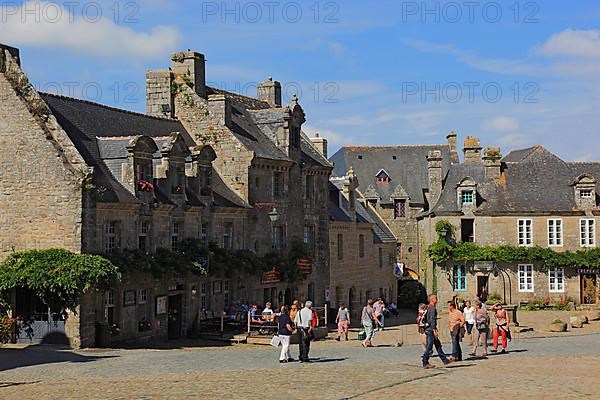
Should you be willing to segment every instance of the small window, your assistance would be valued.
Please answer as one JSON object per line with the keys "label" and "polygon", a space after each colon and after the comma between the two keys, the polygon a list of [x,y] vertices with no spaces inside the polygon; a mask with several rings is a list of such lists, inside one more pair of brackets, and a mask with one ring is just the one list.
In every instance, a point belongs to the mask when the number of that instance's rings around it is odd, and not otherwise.
{"label": "small window", "polygon": [[580,192],[580,197],[583,198],[588,199],[593,198],[593,193],[592,189],[582,189]]}
{"label": "small window", "polygon": [[229,280],[224,280],[223,283],[223,291],[224,303],[224,307],[227,308],[230,306],[230,302],[229,285]]}
{"label": "small window", "polygon": [[392,156],[393,161],[394,160],[397,160],[397,156],[393,155],[395,156]]}
{"label": "small window", "polygon": [[360,234],[359,237],[359,257],[362,258],[365,256],[365,236],[362,234]]}
{"label": "small window", "polygon": [[462,265],[455,265],[453,268],[453,291],[466,291],[466,266]]}
{"label": "small window", "polygon": [[360,161],[361,159],[362,161],[363,157],[362,155],[358,155],[357,157]]}
{"label": "small window", "polygon": [[117,247],[118,243],[118,222],[114,221],[110,221],[104,225],[104,250],[109,253],[115,251]]}
{"label": "small window", "polygon": [[381,170],[376,176],[376,180],[377,184],[389,184],[391,181],[391,179],[389,175],[383,170]]}
{"label": "small window", "polygon": [[377,204],[377,199],[368,199],[367,202],[371,207],[376,208]]}
{"label": "small window", "polygon": [[548,272],[549,280],[549,292],[564,292],[565,287],[564,286],[564,268],[550,268]]}
{"label": "small window", "polygon": [[396,199],[398,200],[394,200],[394,217],[395,219],[402,218],[406,218],[406,200],[402,199],[400,200]]}
{"label": "small window", "polygon": [[233,222],[227,222],[224,224],[223,237],[223,248],[228,249],[233,249],[233,237],[234,231]]}
{"label": "small window", "polygon": [[273,173],[273,195],[274,199],[279,199],[283,197],[284,193],[284,174],[281,172],[277,172],[277,171]]}
{"label": "small window", "polygon": [[201,309],[205,310],[207,307],[207,285],[206,283],[202,283],[200,287],[200,297]]}
{"label": "small window", "polygon": [[379,263],[379,267],[382,268],[383,266],[384,252],[382,247],[378,248]]}
{"label": "small window", "polygon": [[344,256],[343,247],[343,234],[338,234],[337,237],[337,256],[338,260],[342,260]]}
{"label": "small window", "polygon": [[284,225],[279,225],[281,226],[275,226],[273,229],[273,235],[272,242],[273,250],[278,251],[276,252],[281,252],[285,250],[286,234],[286,229]]}
{"label": "small window", "polygon": [[581,219],[580,222],[580,239],[581,247],[595,247],[595,219]]}
{"label": "small window", "polygon": [[314,197],[314,176],[312,175],[307,175],[305,179],[305,199],[308,200],[312,200]]}
{"label": "small window", "polygon": [[138,304],[146,304],[147,302],[147,289],[140,289],[138,292]]}
{"label": "small window", "polygon": [[138,249],[144,251],[148,250],[148,240],[149,226],[149,222],[145,221],[144,221],[142,222],[141,222],[139,227],[138,242]]}
{"label": "small window", "polygon": [[466,205],[473,205],[475,204],[475,200],[474,191],[468,190],[466,190],[461,192],[461,203],[463,206]]}
{"label": "small window", "polygon": [[304,244],[308,246],[310,251],[314,253],[315,242],[316,244],[315,235],[315,226],[311,225],[305,225],[304,228],[303,236],[303,240]]}
{"label": "small window", "polygon": [[533,279],[533,265],[529,264],[523,264],[518,266],[519,292],[534,292]]}
{"label": "small window", "polygon": [[202,223],[201,226],[201,230],[200,235],[201,243],[203,247],[207,247],[208,245],[208,223]]}
{"label": "small window", "polygon": [[548,219],[548,246],[563,246],[563,228],[561,219]]}
{"label": "small window", "polygon": [[532,220],[528,219],[518,219],[518,246],[532,246],[533,242],[532,241]]}
{"label": "small window", "polygon": [[171,250],[173,251],[177,251],[178,249],[178,245],[180,237],[181,225],[180,223],[174,223],[172,226],[171,246]]}

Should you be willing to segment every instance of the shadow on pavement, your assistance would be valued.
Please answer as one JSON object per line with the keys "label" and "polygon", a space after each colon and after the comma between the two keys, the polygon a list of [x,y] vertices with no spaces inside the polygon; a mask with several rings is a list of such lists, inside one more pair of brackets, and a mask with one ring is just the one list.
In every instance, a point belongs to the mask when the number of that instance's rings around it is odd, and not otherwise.
{"label": "shadow on pavement", "polygon": [[90,356],[78,354],[73,352],[52,346],[35,345],[24,349],[16,349],[4,348],[0,349],[0,371],[5,371],[18,368],[46,364],[61,363],[66,362],[81,363],[92,362],[104,358],[113,358],[117,356]]}

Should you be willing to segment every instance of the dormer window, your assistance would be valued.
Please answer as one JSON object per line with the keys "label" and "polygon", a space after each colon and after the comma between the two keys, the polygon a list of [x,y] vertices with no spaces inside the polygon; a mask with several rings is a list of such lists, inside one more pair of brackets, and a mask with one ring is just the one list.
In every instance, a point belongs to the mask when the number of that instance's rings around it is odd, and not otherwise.
{"label": "dormer window", "polygon": [[475,204],[474,197],[475,199],[474,192],[471,190],[463,190],[461,194],[461,203],[463,206],[468,205],[473,205]]}
{"label": "dormer window", "polygon": [[152,156],[158,149],[153,139],[146,136],[137,136],[130,141],[127,147],[128,153],[128,163],[126,168],[124,169],[123,176],[126,177],[126,181],[132,185],[130,188],[138,194],[141,192],[147,192],[151,193],[155,191]]}
{"label": "dormer window", "polygon": [[583,209],[591,209],[597,207],[596,200],[596,180],[592,175],[584,174],[577,177],[573,185],[574,189],[575,202],[576,202],[578,208]]}
{"label": "dormer window", "polygon": [[376,176],[376,180],[377,184],[389,184],[391,181],[391,179],[387,172],[383,170],[381,170]]}
{"label": "dormer window", "polygon": [[466,209],[477,207],[477,184],[472,177],[466,177],[461,180],[457,187],[457,197],[458,207],[463,209],[468,208]]}
{"label": "dormer window", "polygon": [[154,187],[152,173],[152,166],[151,161],[143,160],[138,160],[136,167],[136,182],[137,190],[144,192],[154,192]]}
{"label": "dormer window", "polygon": [[175,183],[172,188],[172,194],[183,194],[185,189],[185,167],[183,166],[177,166],[175,169]]}

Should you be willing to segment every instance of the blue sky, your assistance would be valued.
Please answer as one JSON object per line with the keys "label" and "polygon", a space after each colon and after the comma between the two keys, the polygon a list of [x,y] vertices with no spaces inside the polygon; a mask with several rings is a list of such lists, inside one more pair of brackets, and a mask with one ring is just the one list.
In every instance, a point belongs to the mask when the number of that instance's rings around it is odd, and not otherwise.
{"label": "blue sky", "polygon": [[204,53],[207,59],[207,81],[222,88],[254,96],[256,83],[272,76],[284,84],[286,98],[297,92],[307,115],[306,130],[329,138],[331,154],[343,144],[385,145],[443,142],[448,131],[455,130],[461,141],[468,135],[480,136],[483,146],[500,145],[503,151],[540,143],[567,160],[600,160],[595,150],[600,144],[600,79],[600,2],[583,0],[568,4],[563,1],[434,2],[364,1],[267,1],[215,2],[158,0],[110,1],[57,3],[30,2],[17,9],[17,3],[2,2],[0,42],[21,47],[23,66],[33,83],[42,90],[80,97],[136,111],[145,111],[145,70],[167,68],[173,51],[189,48]]}

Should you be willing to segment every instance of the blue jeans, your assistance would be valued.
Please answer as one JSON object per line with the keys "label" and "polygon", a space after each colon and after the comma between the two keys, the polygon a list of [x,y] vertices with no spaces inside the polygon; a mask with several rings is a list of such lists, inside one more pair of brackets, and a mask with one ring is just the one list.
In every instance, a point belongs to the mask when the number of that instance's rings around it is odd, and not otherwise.
{"label": "blue jeans", "polygon": [[426,337],[426,348],[422,358],[423,364],[425,366],[429,364],[430,354],[434,346],[435,346],[437,353],[442,361],[445,363],[448,360],[442,348],[441,342],[434,335],[433,330],[429,329],[425,331]]}

